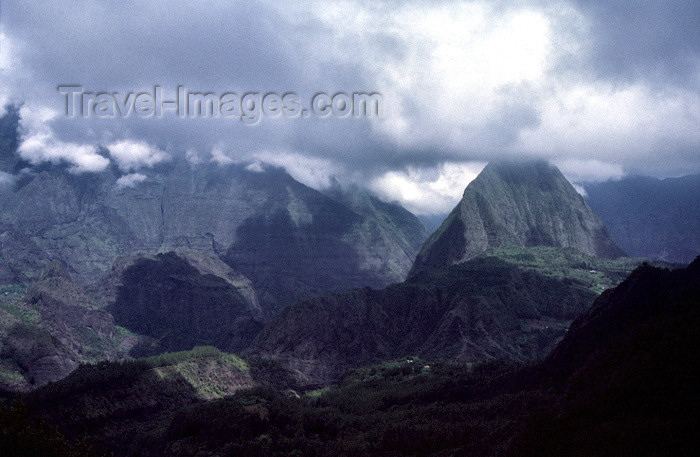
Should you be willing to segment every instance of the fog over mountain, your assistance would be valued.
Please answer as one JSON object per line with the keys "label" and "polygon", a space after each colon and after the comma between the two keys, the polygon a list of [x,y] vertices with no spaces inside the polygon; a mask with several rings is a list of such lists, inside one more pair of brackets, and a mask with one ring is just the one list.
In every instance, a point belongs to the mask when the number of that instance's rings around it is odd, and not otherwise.
{"label": "fog over mountain", "polygon": [[[139,5],[75,2],[58,9],[43,2],[4,2],[2,12],[0,103],[23,103],[21,155],[32,164],[65,163],[75,172],[99,171],[115,163],[132,174],[173,158],[188,156],[192,161],[265,161],[284,167],[296,179],[317,189],[330,185],[331,177],[365,186],[418,214],[445,214],[459,201],[466,179],[473,179],[486,162],[497,159],[536,158],[554,160],[567,177],[601,180],[632,173],[665,178],[700,171],[699,33],[696,26],[700,11],[697,2],[646,0],[631,5],[590,0],[525,1],[513,4],[485,1],[368,2],[349,0],[330,4],[318,0],[292,4],[268,1],[234,4],[218,2],[203,9],[183,2],[154,1]],[[88,92],[152,92],[156,84],[171,98],[182,85],[193,91],[279,93],[296,92],[306,106],[315,92],[377,92],[383,96],[384,114],[379,118],[334,117],[264,118],[254,127],[232,119],[160,117],[68,118],[63,114],[66,102],[57,85],[80,85]]]}

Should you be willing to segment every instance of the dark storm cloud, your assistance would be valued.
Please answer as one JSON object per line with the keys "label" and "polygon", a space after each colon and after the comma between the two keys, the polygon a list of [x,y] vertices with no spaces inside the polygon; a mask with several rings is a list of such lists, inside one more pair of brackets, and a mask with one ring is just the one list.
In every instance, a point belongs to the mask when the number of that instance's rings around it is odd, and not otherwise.
{"label": "dark storm cloud", "polygon": [[607,76],[624,79],[633,79],[642,78],[662,82],[670,80],[681,85],[688,84],[697,88],[698,80],[697,76],[700,54],[700,2],[685,0],[628,0],[612,1],[590,0],[577,0],[577,4],[592,23],[592,34],[595,45],[593,61],[598,71]]}
{"label": "dark storm cloud", "polygon": [[[346,88],[362,89],[368,87],[356,65],[323,60],[324,56],[304,53],[309,36],[321,41],[328,32],[322,24],[300,17],[298,23],[291,23],[268,6],[261,4],[210,2],[207,6],[159,1],[122,7],[96,2],[78,2],[58,8],[46,3],[11,4],[4,12],[7,33],[23,43],[20,53],[21,62],[32,70],[32,78],[41,89],[27,88],[21,98],[26,100],[41,96],[43,102],[61,102],[56,86],[60,84],[79,84],[87,90],[125,93],[150,89],[157,83],[168,94],[173,94],[179,84],[193,91],[234,92],[240,95],[249,92],[298,92],[304,102],[319,90],[333,93]],[[164,147],[198,149],[205,154],[214,146],[223,142],[226,150],[236,155],[261,148],[270,149],[287,148],[291,145],[319,145],[310,154],[328,155],[336,152],[341,158],[348,145],[362,146],[362,151],[373,148],[367,141],[370,127],[365,122],[333,119],[314,121],[298,120],[290,126],[267,118],[254,128],[229,120],[163,118],[151,119],[131,118],[108,120],[107,119],[57,118],[53,124],[58,138],[102,142],[129,134]]]}
{"label": "dark storm cloud", "polygon": [[[414,195],[425,191],[425,201],[411,200],[416,211],[432,207],[434,196],[458,197],[464,184],[440,173],[473,176],[474,164],[500,157],[535,156],[566,162],[573,175],[577,169],[598,178],[616,176],[624,169],[653,175],[699,170],[700,124],[698,2],[610,2],[579,0],[572,2],[400,1],[371,2],[361,0],[333,2],[209,2],[205,4],[165,1],[111,3],[81,0],[60,6],[47,2],[3,2],[0,99],[24,102],[24,155],[35,162],[67,160],[78,171],[94,171],[105,165],[97,147],[114,145],[135,164],[188,153],[207,161],[214,152],[237,160],[267,160],[286,167],[297,177],[322,186],[323,175],[337,174],[362,183],[391,198],[405,198],[386,186],[417,179]],[[89,91],[125,92],[151,90],[156,83],[171,95],[179,84],[200,92],[297,92],[305,106],[314,93],[381,91],[386,111],[382,119],[332,118],[263,119],[254,127],[232,119],[150,118],[80,119],[58,115],[65,101],[55,88],[61,84],[79,84]]]}

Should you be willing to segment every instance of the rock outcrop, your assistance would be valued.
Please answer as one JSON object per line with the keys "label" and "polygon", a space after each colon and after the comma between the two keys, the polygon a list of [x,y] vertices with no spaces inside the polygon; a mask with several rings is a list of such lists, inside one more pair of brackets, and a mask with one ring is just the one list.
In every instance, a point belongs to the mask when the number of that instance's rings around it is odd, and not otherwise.
{"label": "rock outcrop", "polygon": [[625,254],[611,240],[604,225],[557,168],[543,161],[517,163],[513,162],[497,162],[488,164],[480,174],[466,187],[462,199],[434,234],[426,241],[416,259],[411,274],[426,268],[447,266],[471,259],[490,248],[522,246],[549,246],[574,248],[585,254],[614,259]]}

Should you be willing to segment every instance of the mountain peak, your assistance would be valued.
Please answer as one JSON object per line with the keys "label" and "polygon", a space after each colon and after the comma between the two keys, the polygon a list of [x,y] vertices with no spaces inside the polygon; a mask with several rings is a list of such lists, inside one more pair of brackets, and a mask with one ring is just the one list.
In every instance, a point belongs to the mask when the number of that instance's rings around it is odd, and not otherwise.
{"label": "mountain peak", "polygon": [[466,187],[462,199],[438,229],[425,243],[415,262],[412,273],[426,267],[442,267],[465,261],[477,256],[488,249],[496,247],[539,246],[572,247],[585,254],[612,258],[625,255],[611,240],[604,225],[558,169],[544,160],[532,161],[501,161],[489,163],[476,178]]}

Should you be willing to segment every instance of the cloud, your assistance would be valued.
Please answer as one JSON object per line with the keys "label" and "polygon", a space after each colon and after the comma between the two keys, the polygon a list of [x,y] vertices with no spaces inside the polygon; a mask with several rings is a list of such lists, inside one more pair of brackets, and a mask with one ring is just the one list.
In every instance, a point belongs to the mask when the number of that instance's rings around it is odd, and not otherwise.
{"label": "cloud", "polygon": [[481,171],[486,163],[444,163],[437,167],[431,168],[411,168],[405,171],[390,171],[377,178],[370,184],[370,188],[381,197],[389,201],[397,201],[413,212],[420,215],[439,215],[448,213],[459,202],[466,187]]}
{"label": "cloud", "polygon": [[254,154],[252,158],[257,161],[248,167],[253,167],[252,171],[257,171],[255,164],[261,162],[284,168],[294,179],[312,188],[321,189],[330,187],[332,178],[339,176],[348,176],[348,173],[338,164],[331,160],[312,157],[289,151],[277,150],[279,151],[261,151]]}
{"label": "cloud", "polygon": [[589,19],[591,26],[591,62],[599,76],[608,79],[631,82],[644,79],[662,86],[671,81],[681,84],[693,83],[697,89],[698,57],[700,50],[700,30],[697,25],[700,17],[700,3],[686,0],[657,0],[629,1],[577,0],[573,3],[579,11]]}
{"label": "cloud", "polygon": [[147,180],[147,176],[143,174],[139,173],[131,173],[133,174],[124,175],[117,179],[116,184],[117,189],[129,188],[135,188],[138,184]]}
{"label": "cloud", "polygon": [[679,149],[700,150],[700,93],[671,88],[661,91],[639,84],[630,86],[601,83],[563,87],[552,97],[539,103],[542,121],[538,125],[524,129],[519,134],[519,143],[523,150],[541,153],[553,159],[587,161],[592,164],[613,161],[633,169],[648,164],[647,168],[663,170],[669,157],[677,156]]}
{"label": "cloud", "polygon": [[[545,158],[563,166],[574,179],[604,179],[630,173],[672,176],[700,171],[700,38],[698,2],[649,0],[613,2],[574,0],[505,2],[480,0],[398,1],[209,2],[204,9],[185,2],[158,0],[131,5],[78,1],[59,9],[42,2],[13,2],[3,5],[3,32],[0,50],[0,100],[20,100],[35,113],[49,110],[60,112],[66,100],[56,91],[57,84],[79,84],[92,91],[149,91],[158,83],[171,96],[181,84],[192,90],[220,92],[297,92],[304,103],[316,92],[380,91],[385,113],[381,119],[332,118],[263,119],[254,127],[229,119],[138,118],[87,119],[59,116],[44,120],[42,128],[26,128],[24,152],[32,163],[69,163],[74,171],[100,170],[107,162],[92,145],[106,144],[114,161],[127,173],[149,167],[180,154],[194,164],[203,161],[249,163],[257,160],[282,166],[307,185],[324,187],[332,176],[367,186],[420,212],[447,207],[469,176],[461,175],[462,165],[511,158]],[[458,184],[435,188],[438,177]],[[112,144],[130,145],[114,153]]]}
{"label": "cloud", "polygon": [[106,146],[109,151],[110,155],[116,162],[121,170],[126,171],[134,171],[146,167],[151,167],[159,163],[170,160],[171,156],[167,153],[142,141],[124,140],[109,144]]}
{"label": "cloud", "polygon": [[576,183],[572,183],[573,188],[575,189],[577,193],[584,197],[587,197],[588,195],[585,189],[582,185]]}
{"label": "cloud", "polygon": [[622,178],[625,174],[623,169],[620,165],[607,163],[596,159],[589,160],[566,159],[567,160],[554,161],[554,163],[567,178],[570,182],[574,183],[593,182],[611,180],[616,180]]}
{"label": "cloud", "polygon": [[223,166],[228,165],[234,163],[234,160],[223,151],[222,147],[218,146],[214,146],[211,151],[211,161],[218,164]]}
{"label": "cloud", "polygon": [[255,161],[245,166],[245,170],[255,173],[262,173],[265,171],[264,167],[262,163],[258,161]]}
{"label": "cloud", "polygon": [[50,121],[58,115],[54,110],[46,109],[34,110],[24,105],[20,111],[21,119],[22,139],[18,149],[19,156],[35,165],[49,162],[55,164],[66,163],[70,165],[69,170],[74,173],[95,172],[103,171],[110,163],[109,159],[99,154],[95,146],[70,142],[65,142],[58,138],[50,126]]}
{"label": "cloud", "polygon": [[1,171],[0,172],[0,190],[3,190],[10,187],[14,184],[15,180],[15,176],[11,174]]}
{"label": "cloud", "polygon": [[190,148],[185,153],[185,157],[188,162],[193,165],[199,165],[203,163],[204,161],[200,156],[197,150]]}

